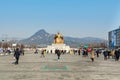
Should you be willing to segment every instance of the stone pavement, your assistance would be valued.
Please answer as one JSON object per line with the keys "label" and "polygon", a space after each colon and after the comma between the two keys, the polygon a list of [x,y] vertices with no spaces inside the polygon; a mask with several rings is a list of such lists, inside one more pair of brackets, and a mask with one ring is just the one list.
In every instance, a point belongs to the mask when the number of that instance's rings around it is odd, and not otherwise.
{"label": "stone pavement", "polygon": [[20,61],[18,65],[15,65],[11,63],[14,62],[13,55],[9,55],[5,56],[3,55],[1,56],[0,54],[0,80],[120,80],[120,61],[115,61],[112,59],[110,59],[106,61],[103,60],[103,56],[101,54],[100,58],[95,58],[95,62],[91,62],[90,58],[88,57],[84,57],[76,55],[64,54],[66,55],[61,55],[61,59],[59,60],[57,60],[57,56],[54,54],[46,54],[46,57],[41,59],[40,54],[34,54],[31,52],[27,52],[25,55],[20,57]]}

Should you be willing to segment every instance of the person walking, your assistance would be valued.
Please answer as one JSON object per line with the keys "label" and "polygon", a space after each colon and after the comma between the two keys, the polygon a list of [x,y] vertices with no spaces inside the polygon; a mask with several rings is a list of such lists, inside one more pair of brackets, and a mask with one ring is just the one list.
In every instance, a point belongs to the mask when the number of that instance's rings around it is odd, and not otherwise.
{"label": "person walking", "polygon": [[15,64],[18,64],[19,63],[19,59],[20,53],[19,48],[17,48],[14,53],[15,60],[16,58]]}
{"label": "person walking", "polygon": [[35,52],[33,53],[38,54],[38,49],[35,49]]}
{"label": "person walking", "polygon": [[91,50],[91,57],[90,57],[92,61],[93,62],[94,62],[95,52],[92,48]]}
{"label": "person walking", "polygon": [[117,49],[116,48],[114,55],[115,53],[115,61],[119,61],[120,51]]}
{"label": "person walking", "polygon": [[104,58],[104,60],[107,60],[108,58],[108,50],[107,49],[103,52]]}
{"label": "person walking", "polygon": [[80,55],[81,49],[78,50],[78,55]]}
{"label": "person walking", "polygon": [[99,50],[97,48],[96,52],[98,58],[99,56]]}
{"label": "person walking", "polygon": [[115,57],[115,49],[112,49],[111,54],[113,60]]}
{"label": "person walking", "polygon": [[47,51],[43,49],[41,52],[41,57],[45,57],[45,52]]}
{"label": "person walking", "polygon": [[55,55],[56,53],[58,57],[58,61],[60,58],[61,53],[60,50],[56,49],[55,51]]}

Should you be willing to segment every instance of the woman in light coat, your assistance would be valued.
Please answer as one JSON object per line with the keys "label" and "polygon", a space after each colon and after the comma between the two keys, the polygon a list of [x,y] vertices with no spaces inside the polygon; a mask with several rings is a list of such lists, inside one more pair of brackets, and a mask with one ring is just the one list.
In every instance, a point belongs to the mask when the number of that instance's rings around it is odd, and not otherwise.
{"label": "woman in light coat", "polygon": [[95,52],[92,48],[91,50],[91,57],[90,57],[92,61],[93,62],[94,62]]}

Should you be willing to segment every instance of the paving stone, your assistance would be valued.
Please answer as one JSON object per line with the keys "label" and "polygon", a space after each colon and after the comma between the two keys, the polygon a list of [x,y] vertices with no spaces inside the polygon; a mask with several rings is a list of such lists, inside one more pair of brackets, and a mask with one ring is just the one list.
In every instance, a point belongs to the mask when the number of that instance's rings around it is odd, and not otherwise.
{"label": "paving stone", "polygon": [[18,65],[11,64],[15,61],[13,58],[13,54],[11,55],[0,55],[0,80],[120,80],[120,61],[116,61],[113,59],[112,58],[106,61],[104,61],[103,57],[101,54],[99,58],[95,57],[95,62],[91,62],[90,57],[84,57],[76,55],[64,54],[66,55],[61,55],[61,59],[59,60],[58,60],[56,55],[54,54],[46,54],[45,58],[41,58],[40,56],[42,55],[38,54],[34,54],[31,52],[26,52],[24,56],[20,56],[20,60]]}

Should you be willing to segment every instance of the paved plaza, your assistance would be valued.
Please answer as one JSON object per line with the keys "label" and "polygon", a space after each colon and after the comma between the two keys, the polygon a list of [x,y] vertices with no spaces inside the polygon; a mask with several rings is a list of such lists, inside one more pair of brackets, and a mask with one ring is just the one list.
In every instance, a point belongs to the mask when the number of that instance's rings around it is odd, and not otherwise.
{"label": "paved plaza", "polygon": [[0,55],[0,80],[120,80],[120,61],[115,61],[114,59],[110,59],[106,61],[103,60],[103,56],[102,55],[98,58],[95,57],[95,62],[91,62],[90,58],[88,57],[83,57],[80,55],[81,56],[71,54],[67,54],[61,55],[61,59],[59,60],[57,60],[57,56],[54,54],[46,54],[45,57],[39,57],[41,56],[39,52],[39,54],[35,54],[32,52],[26,52],[24,56],[20,56],[20,60],[18,65],[11,64],[14,62],[13,55]]}

